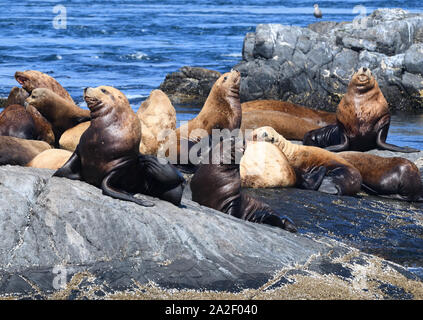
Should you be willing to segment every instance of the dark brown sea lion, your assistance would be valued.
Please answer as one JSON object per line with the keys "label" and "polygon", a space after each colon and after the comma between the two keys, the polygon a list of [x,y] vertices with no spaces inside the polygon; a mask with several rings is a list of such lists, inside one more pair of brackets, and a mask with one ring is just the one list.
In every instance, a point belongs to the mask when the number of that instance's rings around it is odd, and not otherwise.
{"label": "dark brown sea lion", "polygon": [[52,77],[46,74],[39,71],[32,70],[22,71],[24,72],[17,71],[15,74],[15,78],[18,83],[22,85],[22,88],[26,90],[30,95],[34,89],[41,88],[45,88],[50,90],[57,94],[63,98],[73,103],[74,101],[66,90]]}
{"label": "dark brown sea lion", "polygon": [[423,200],[423,189],[420,172],[416,165],[407,159],[399,157],[394,157],[386,158],[375,155],[359,152],[342,152],[338,155],[346,160],[359,170],[362,177],[362,186],[364,190],[371,194],[380,195],[407,201],[414,201]]}
{"label": "dark brown sea lion", "polygon": [[275,211],[268,205],[243,193],[241,189],[241,182],[239,164],[236,163],[243,151],[238,145],[235,138],[231,138],[226,144],[227,148],[224,141],[216,145],[208,155],[209,160],[209,164],[201,164],[191,180],[190,185],[192,192],[192,200],[200,204],[228,214],[247,221],[272,225],[295,233],[297,229],[293,222],[288,218]]}
{"label": "dark brown sea lion", "polygon": [[84,98],[91,112],[91,122],[89,127],[83,134],[75,151],[65,165],[56,172],[53,176],[82,180],[101,188],[104,194],[122,200],[131,201],[143,206],[154,206],[152,202],[135,198],[133,194],[140,193],[153,196],[179,205],[182,197],[184,178],[168,163],[162,163],[156,157],[139,154],[139,147],[141,136],[141,127],[140,122],[123,93],[112,87],[102,86],[97,88],[85,88],[84,93]]}
{"label": "dark brown sea lion", "polygon": [[337,116],[337,124],[308,132],[304,137],[303,141],[304,145],[317,146],[332,151],[344,151],[348,150],[361,151],[367,151],[376,148],[398,152],[418,152],[419,150],[407,147],[400,147],[386,143],[390,122],[390,113],[388,108],[388,104],[381,91],[375,78],[369,69],[362,67],[353,76],[349,84],[347,92],[338,106],[336,114]]}
{"label": "dark brown sea lion", "polygon": [[45,88],[38,88],[33,90],[30,96],[26,99],[26,103],[36,109],[51,123],[55,138],[56,145],[58,145],[60,138],[64,131],[74,127],[80,123],[90,120],[90,111],[82,109],[74,104],[74,103],[67,100],[50,90]]}
{"label": "dark brown sea lion", "polygon": [[34,122],[35,126],[35,134],[34,139],[44,141],[50,144],[50,145],[54,145],[55,141],[55,137],[52,126],[49,121],[46,120],[36,108],[31,105],[27,105],[26,108],[27,113],[30,114]]}
{"label": "dark brown sea lion", "polygon": [[323,192],[342,195],[354,195],[360,191],[362,179],[359,171],[348,162],[336,154],[320,148],[293,144],[280,135],[272,127],[263,127],[253,131],[252,136],[254,140],[270,142],[278,146],[285,155],[289,163],[297,173],[297,186],[302,188],[318,190]]}
{"label": "dark brown sea lion", "polygon": [[17,104],[23,106],[27,97],[29,96],[29,93],[25,90],[22,88],[17,87],[13,87],[9,94],[6,104],[6,106]]}
{"label": "dark brown sea lion", "polygon": [[45,142],[41,141],[33,140],[22,139],[14,137],[6,136],[0,136],[0,165],[17,165],[24,166],[36,156],[40,153],[51,148],[51,146]]}
{"label": "dark brown sea lion", "polygon": [[10,136],[19,138],[24,139],[28,139],[33,140],[35,136],[36,130],[34,121],[29,113],[25,109],[22,105],[18,105],[14,104],[6,107],[0,114],[0,136]]}

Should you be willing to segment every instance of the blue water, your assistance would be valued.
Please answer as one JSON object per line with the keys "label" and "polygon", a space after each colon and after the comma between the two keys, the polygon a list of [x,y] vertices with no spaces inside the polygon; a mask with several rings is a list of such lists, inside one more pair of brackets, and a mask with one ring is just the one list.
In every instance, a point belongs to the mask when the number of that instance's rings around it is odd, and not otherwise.
{"label": "blue water", "polygon": [[[316,21],[313,15],[313,4],[317,1],[245,0],[206,0],[186,1],[176,0],[152,1],[148,0],[138,1],[0,1],[0,97],[5,97],[13,86],[17,85],[13,77],[16,70],[34,69],[48,73],[57,79],[70,93],[79,104],[83,107],[82,89],[87,86],[110,85],[117,87],[125,93],[135,111],[153,88],[157,88],[168,73],[173,72],[185,65],[199,66],[225,72],[240,61],[244,34],[254,31],[258,23],[278,23],[305,26]],[[417,12],[423,11],[423,1],[375,1],[341,0],[337,1],[318,1],[324,13],[324,20],[340,21],[351,20],[358,14],[352,12],[355,5],[365,5],[368,14],[378,7],[398,7]],[[66,7],[67,21],[66,29],[53,28],[53,19],[58,15],[52,10],[58,3]],[[178,121],[192,118],[198,110],[178,108]],[[408,146],[423,148],[423,136],[413,135]],[[401,141],[405,138],[392,130],[389,138],[391,142]],[[398,132],[403,130],[401,122]]]}

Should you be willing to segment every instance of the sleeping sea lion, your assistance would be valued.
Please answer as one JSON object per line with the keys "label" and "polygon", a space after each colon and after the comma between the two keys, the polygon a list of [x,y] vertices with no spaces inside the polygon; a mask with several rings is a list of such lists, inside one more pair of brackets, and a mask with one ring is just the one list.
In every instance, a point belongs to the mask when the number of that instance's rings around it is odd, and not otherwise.
{"label": "sleeping sea lion", "polygon": [[419,201],[423,200],[423,189],[420,172],[416,165],[407,159],[399,157],[392,157],[386,158],[375,155],[359,152],[341,152],[338,155],[350,163],[359,170],[362,177],[362,186],[365,191],[371,194],[386,196],[392,198],[408,201]]}
{"label": "sleeping sea lion", "polygon": [[17,104],[17,105],[21,105],[23,106],[27,97],[29,96],[29,93],[25,90],[22,88],[17,87],[13,87],[9,94],[8,98],[7,99],[6,106]]}
{"label": "sleeping sea lion", "polygon": [[17,165],[24,166],[36,156],[40,153],[51,148],[49,144],[43,141],[22,139],[14,137],[6,136],[0,136],[0,165]]}
{"label": "sleeping sea lion", "polygon": [[[297,230],[293,222],[288,218],[275,211],[268,205],[243,193],[241,189],[241,182],[239,165],[236,160],[242,155],[243,150],[233,137],[217,144],[208,155],[208,164],[201,164],[191,180],[190,184],[192,192],[192,200],[200,204],[228,214],[247,221],[272,225],[295,233]],[[225,147],[229,144],[229,148]]]}
{"label": "sleeping sea lion", "polygon": [[56,170],[60,168],[68,161],[72,154],[72,152],[66,150],[56,149],[49,149],[42,152],[33,158],[26,166],[29,167],[49,169]]}
{"label": "sleeping sea lion", "polygon": [[155,206],[152,202],[135,198],[133,194],[140,193],[153,196],[170,202],[179,206],[182,196],[184,179],[174,167],[168,163],[163,163],[155,157],[139,154],[139,147],[141,136],[141,125],[124,94],[113,87],[102,86],[97,88],[85,88],[84,93],[84,98],[91,112],[91,122],[89,127],[83,134],[75,151],[67,162],[53,176],[82,180],[101,188],[104,194],[120,200],[131,201],[143,206]]}
{"label": "sleeping sea lion", "polygon": [[36,109],[51,123],[55,138],[56,145],[58,145],[61,135],[68,129],[73,127],[82,122],[90,120],[90,111],[82,109],[74,104],[74,103],[67,100],[50,90],[45,88],[38,88],[33,90],[30,96],[26,99],[26,103],[32,106]]}
{"label": "sleeping sea lion", "polygon": [[263,127],[253,131],[252,136],[254,140],[269,142],[277,146],[285,155],[289,163],[297,173],[297,186],[304,188],[317,190],[328,193],[342,195],[354,195],[360,191],[362,179],[359,171],[348,162],[336,154],[320,148],[293,144],[280,135],[272,127]]}
{"label": "sleeping sea lion", "polygon": [[336,124],[309,132],[305,135],[303,141],[304,145],[317,146],[332,151],[344,151],[348,150],[361,151],[367,151],[376,148],[398,152],[418,152],[419,150],[407,147],[400,147],[386,143],[390,122],[390,113],[388,108],[388,104],[382,93],[374,76],[368,68],[361,67],[353,76],[349,84],[347,92],[338,106],[336,114],[338,119]]}
{"label": "sleeping sea lion", "polygon": [[73,100],[67,91],[52,77],[46,74],[39,71],[32,70],[22,71],[17,71],[15,74],[15,78],[18,83],[21,84],[22,88],[26,90],[30,95],[34,89],[40,88],[44,88],[48,89],[52,91],[63,98],[74,104]]}

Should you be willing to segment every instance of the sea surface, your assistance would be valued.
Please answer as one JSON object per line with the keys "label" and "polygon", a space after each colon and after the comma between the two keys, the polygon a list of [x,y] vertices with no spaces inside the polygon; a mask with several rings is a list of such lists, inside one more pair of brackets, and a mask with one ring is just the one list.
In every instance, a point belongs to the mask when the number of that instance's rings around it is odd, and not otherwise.
{"label": "sea surface", "polygon": [[[80,1],[8,1],[0,0],[0,97],[6,97],[11,88],[17,84],[13,77],[16,70],[36,69],[54,76],[83,108],[82,89],[88,86],[109,85],[117,87],[127,95],[133,108],[137,110],[141,102],[148,97],[150,91],[158,87],[168,73],[173,72],[186,65],[203,67],[225,72],[240,61],[244,34],[254,31],[258,23],[276,23],[305,26],[318,20],[312,15],[315,1],[247,0],[203,0],[189,1],[175,0],[153,1],[149,0],[137,1]],[[423,1],[377,1],[341,0],[318,2],[324,14],[323,20],[350,21],[360,13],[369,14],[376,8],[387,7],[399,7],[415,12],[423,12]],[[394,115],[388,142],[423,148],[423,136],[420,129],[423,123],[423,115]],[[200,109],[177,106],[178,121],[192,119]],[[359,10],[353,10],[357,6],[364,6]]]}

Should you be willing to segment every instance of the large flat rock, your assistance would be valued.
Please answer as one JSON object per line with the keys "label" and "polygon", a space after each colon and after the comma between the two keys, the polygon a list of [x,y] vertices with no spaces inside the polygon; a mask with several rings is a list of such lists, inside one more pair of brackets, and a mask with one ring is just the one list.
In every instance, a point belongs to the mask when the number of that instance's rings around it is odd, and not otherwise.
{"label": "large flat rock", "polygon": [[[364,298],[371,299],[394,298],[423,298],[423,284],[421,278],[399,265],[368,254],[325,236],[308,234],[294,234],[268,226],[245,222],[185,200],[180,208],[151,197],[157,206],[149,208],[103,196],[101,190],[83,182],[51,177],[53,171],[1,165],[0,170],[0,288],[0,297],[31,298],[205,298]],[[298,210],[307,210],[304,206]]]}

